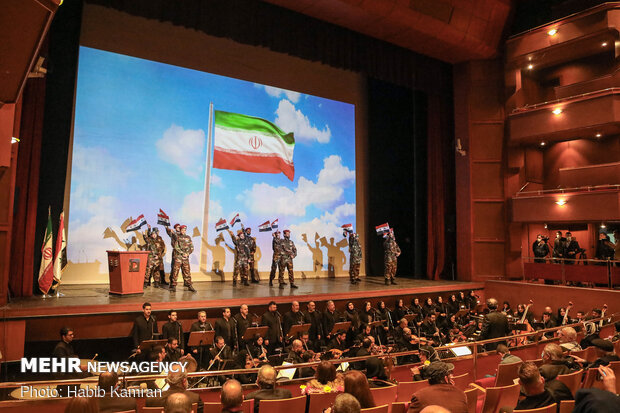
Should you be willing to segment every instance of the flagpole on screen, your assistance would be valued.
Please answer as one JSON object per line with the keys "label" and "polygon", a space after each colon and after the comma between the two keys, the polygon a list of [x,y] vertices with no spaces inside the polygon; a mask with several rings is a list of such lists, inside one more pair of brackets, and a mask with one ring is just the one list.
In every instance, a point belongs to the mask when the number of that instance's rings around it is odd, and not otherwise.
{"label": "flagpole on screen", "polygon": [[212,162],[212,140],[213,118],[213,103],[210,101],[209,108],[208,128],[207,135],[206,164],[204,195],[203,214],[203,218],[201,234],[200,265],[199,267],[202,272],[206,274],[208,273],[207,266],[207,248],[204,247],[207,243],[208,229],[208,221],[210,197],[210,186]]}

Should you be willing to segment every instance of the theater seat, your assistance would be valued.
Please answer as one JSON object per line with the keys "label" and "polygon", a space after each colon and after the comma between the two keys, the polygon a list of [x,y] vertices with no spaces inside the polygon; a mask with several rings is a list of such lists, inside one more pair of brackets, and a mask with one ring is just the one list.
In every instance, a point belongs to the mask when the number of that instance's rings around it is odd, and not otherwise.
{"label": "theater seat", "polygon": [[472,381],[469,373],[466,373],[461,375],[453,377],[454,385],[457,388],[463,391],[464,391],[469,388]]}
{"label": "theater seat", "polygon": [[370,389],[376,405],[381,405],[385,404],[389,407],[396,399],[398,387],[395,385],[390,386],[373,388]]}
{"label": "theater seat", "polygon": [[406,413],[408,409],[409,403],[410,402],[393,402],[391,408],[391,413]]}
{"label": "theater seat", "polygon": [[580,387],[583,374],[583,369],[575,372],[567,374],[557,376],[557,380],[565,384],[569,389],[574,397],[575,394]]}
{"label": "theater seat", "polygon": [[529,413],[556,413],[557,409],[557,405],[555,402],[554,404],[540,408],[523,410],[514,410],[514,412]]}
{"label": "theater seat", "polygon": [[375,407],[365,409],[361,409],[361,413],[388,413],[390,405],[386,404]]}
{"label": "theater seat", "polygon": [[261,400],[259,404],[259,413],[283,413],[304,412],[306,407],[306,395],[287,399],[275,400]]}
{"label": "theater seat", "polygon": [[428,380],[422,380],[424,381],[408,382],[400,382],[397,386],[397,391],[396,402],[406,402],[410,401],[413,394],[417,391],[421,389],[429,386]]}
{"label": "theater seat", "polygon": [[514,408],[517,404],[520,391],[520,384],[517,383],[512,385],[500,387],[490,387],[485,389],[479,386],[474,384],[474,386],[484,393],[484,402],[481,409],[482,413],[497,413],[501,407],[507,407]]}
{"label": "theater seat", "polygon": [[573,410],[575,406],[575,401],[573,400],[563,400],[560,402],[560,406],[559,413],[572,413]]}
{"label": "theater seat", "polygon": [[335,392],[329,393],[317,393],[308,395],[308,413],[322,413],[325,408],[332,406],[336,398],[339,393]]}
{"label": "theater seat", "polygon": [[[204,402],[204,412],[217,412],[221,410],[222,406],[220,402]],[[254,399],[244,400],[242,404],[242,413],[253,413],[254,409]]]}

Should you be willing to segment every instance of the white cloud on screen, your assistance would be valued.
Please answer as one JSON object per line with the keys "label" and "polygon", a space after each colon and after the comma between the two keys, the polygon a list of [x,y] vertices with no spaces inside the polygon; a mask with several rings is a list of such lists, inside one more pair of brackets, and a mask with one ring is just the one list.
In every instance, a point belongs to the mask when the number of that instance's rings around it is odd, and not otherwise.
{"label": "white cloud on screen", "polygon": [[264,88],[265,92],[270,96],[278,98],[284,95],[287,98],[294,103],[296,103],[300,100],[301,93],[271,86],[263,85],[255,83],[254,86],[258,88]]}
{"label": "white cloud on screen", "polygon": [[188,176],[195,178],[201,177],[205,160],[203,152],[205,141],[205,132],[201,129],[194,130],[186,129],[178,125],[172,124],[155,143],[159,157],[163,160],[178,167]]}
{"label": "white cloud on screen", "polygon": [[287,133],[293,131],[296,141],[307,142],[329,143],[331,136],[331,131],[328,125],[325,125],[322,130],[311,124],[309,118],[303,114],[301,110],[295,108],[294,104],[290,100],[283,99],[279,103],[276,113],[276,118],[274,123]]}
{"label": "white cloud on screen", "polygon": [[68,239],[68,259],[73,262],[93,262],[96,260],[104,264],[107,260],[107,250],[123,249],[113,238],[108,238],[104,239],[104,232],[107,227],[112,227],[116,232],[121,242],[123,242],[123,238],[129,238],[135,234],[123,234],[121,230],[113,225],[121,223],[126,217],[120,217],[117,211],[121,210],[120,202],[114,197],[110,196],[101,196],[93,202],[87,203],[87,210],[92,216],[86,221],[79,221],[73,222],[69,228]]}
{"label": "white cloud on screen", "polygon": [[283,186],[275,187],[265,183],[254,184],[251,189],[243,191],[236,199],[244,203],[246,208],[257,216],[305,216],[307,207],[314,205],[321,208],[331,207],[343,198],[344,189],[355,181],[355,171],[343,165],[340,156],[332,155],[324,159],[324,165],[318,175],[316,183],[304,177],[299,178],[297,187],[293,190]]}
{"label": "white cloud on screen", "polygon": [[[190,193],[184,197],[181,207],[175,215],[171,215],[171,221],[178,222],[190,226],[199,226],[199,230],[203,219],[204,191],[199,191]],[[215,224],[223,215],[223,209],[220,203],[217,200],[209,199],[209,215],[208,220],[209,224]]]}

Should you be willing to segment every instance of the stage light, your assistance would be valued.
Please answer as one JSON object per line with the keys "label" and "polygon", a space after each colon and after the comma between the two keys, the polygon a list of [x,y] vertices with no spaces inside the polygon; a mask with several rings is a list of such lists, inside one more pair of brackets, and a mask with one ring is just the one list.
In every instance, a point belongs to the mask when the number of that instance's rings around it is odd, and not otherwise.
{"label": "stage light", "polygon": [[598,138],[602,137],[602,134],[600,133],[596,133],[596,138]]}
{"label": "stage light", "polygon": [[562,199],[560,199],[554,203],[556,203],[556,204],[560,206],[564,206],[567,203],[566,200]]}
{"label": "stage light", "polygon": [[20,139],[16,137],[12,137],[11,139],[11,143],[14,144],[20,142]]}
{"label": "stage light", "polygon": [[551,112],[555,115],[560,115],[562,113],[562,109],[561,108],[557,108],[555,109]]}
{"label": "stage light", "polygon": [[548,226],[545,222],[544,227],[546,229],[548,229]]}
{"label": "stage light", "polygon": [[528,70],[532,70],[534,66],[532,65],[534,64],[529,64],[527,67]]}
{"label": "stage light", "polygon": [[557,34],[558,30],[555,28],[552,29],[547,32],[547,33],[549,36],[553,36]]}
{"label": "stage light", "polygon": [[600,227],[601,229],[605,229],[606,227],[605,223],[601,223]]}
{"label": "stage light", "polygon": [[546,142],[542,141],[541,143],[540,141],[540,146],[545,146],[546,144]]}
{"label": "stage light", "polygon": [[603,42],[601,45],[602,47],[606,47],[608,43],[607,42]]}

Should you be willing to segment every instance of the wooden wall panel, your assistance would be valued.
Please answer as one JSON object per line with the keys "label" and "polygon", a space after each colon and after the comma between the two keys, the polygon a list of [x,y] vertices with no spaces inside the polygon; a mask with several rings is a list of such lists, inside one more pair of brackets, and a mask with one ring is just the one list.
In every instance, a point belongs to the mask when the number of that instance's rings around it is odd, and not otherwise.
{"label": "wooden wall panel", "polygon": [[9,361],[16,361],[23,357],[24,352],[25,334],[26,323],[25,320],[15,320],[11,321],[0,321],[0,350],[2,353],[2,362]]}
{"label": "wooden wall panel", "polygon": [[476,238],[492,239],[497,240],[503,240],[505,236],[504,219],[504,202],[474,202],[473,209],[474,233]]}
{"label": "wooden wall panel", "polygon": [[501,160],[503,147],[502,142],[503,140],[504,128],[502,123],[491,123],[485,124],[480,123],[472,125],[471,134],[477,138],[471,142],[471,156],[477,160]]}
{"label": "wooden wall panel", "polygon": [[475,199],[486,199],[490,198],[503,199],[503,182],[502,167],[500,163],[474,163],[472,166],[472,180],[474,183],[472,186],[472,192]]}
{"label": "wooden wall panel", "polygon": [[487,242],[477,242],[474,246],[474,251],[473,255],[474,263],[474,275],[479,278],[490,277],[498,277],[504,274],[504,243],[502,242],[497,243]]}

